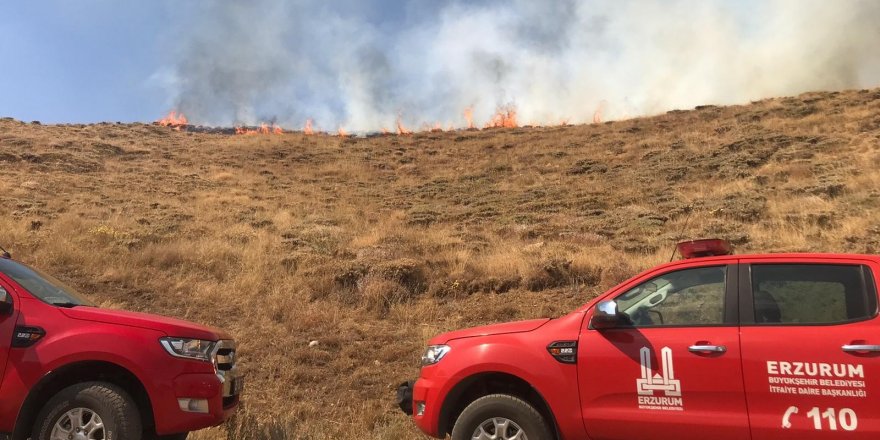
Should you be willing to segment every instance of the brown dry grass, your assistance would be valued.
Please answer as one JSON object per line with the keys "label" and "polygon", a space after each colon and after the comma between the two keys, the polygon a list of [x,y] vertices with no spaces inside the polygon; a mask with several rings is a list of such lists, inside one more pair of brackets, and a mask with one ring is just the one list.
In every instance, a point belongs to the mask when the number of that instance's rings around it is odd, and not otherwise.
{"label": "brown dry grass", "polygon": [[[713,107],[598,125],[417,134],[413,136],[353,139],[295,134],[237,137],[179,132],[157,126],[112,124],[47,126],[0,120],[0,160],[5,174],[0,184],[0,243],[21,259],[55,273],[105,305],[175,316],[227,328],[241,343],[241,358],[249,378],[245,405],[228,438],[344,438],[357,431],[362,438],[409,439],[420,436],[392,402],[396,383],[417,375],[417,360],[427,338],[441,331],[479,324],[564,313],[637,271],[668,259],[672,243],[683,237],[721,236],[735,243],[738,251],[819,251],[878,252],[880,233],[874,220],[880,213],[880,90],[818,93],[723,108]],[[196,438],[225,438],[225,429],[200,432]]]}

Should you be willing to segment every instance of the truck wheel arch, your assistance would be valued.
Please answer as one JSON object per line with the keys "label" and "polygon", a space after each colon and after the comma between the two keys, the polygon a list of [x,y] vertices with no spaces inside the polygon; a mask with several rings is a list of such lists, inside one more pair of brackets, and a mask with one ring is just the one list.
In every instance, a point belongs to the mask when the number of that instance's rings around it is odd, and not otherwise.
{"label": "truck wheel arch", "polygon": [[64,365],[52,371],[46,375],[31,389],[23,403],[17,418],[11,440],[25,440],[31,435],[31,429],[40,410],[53,395],[70,385],[82,382],[93,381],[108,382],[120,387],[130,394],[137,406],[141,416],[142,423],[145,429],[151,429],[154,424],[152,406],[149,396],[142,382],[129,370],[112,362],[102,361],[81,361]]}
{"label": "truck wheel arch", "polygon": [[498,372],[482,372],[467,377],[456,384],[445,396],[439,415],[438,426],[439,435],[451,434],[454,423],[465,407],[478,398],[492,394],[509,394],[524,400],[533,406],[551,426],[551,431],[556,434],[558,440],[560,437],[556,420],[549,406],[543,396],[527,381],[517,376],[508,373]]}

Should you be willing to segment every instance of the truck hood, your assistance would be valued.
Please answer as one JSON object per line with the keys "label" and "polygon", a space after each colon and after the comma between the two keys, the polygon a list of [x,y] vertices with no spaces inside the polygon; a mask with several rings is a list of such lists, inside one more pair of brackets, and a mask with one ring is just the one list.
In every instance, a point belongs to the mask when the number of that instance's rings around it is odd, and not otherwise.
{"label": "truck hood", "polygon": [[551,320],[549,318],[536,319],[497,324],[470,328],[444,333],[436,336],[430,340],[429,345],[435,345],[444,344],[449,341],[456,339],[503,334],[527,332],[535,330]]}
{"label": "truck hood", "polygon": [[148,329],[160,331],[169,336],[209,340],[232,339],[222,330],[177,319],[157,315],[119,310],[82,306],[60,309],[65,315],[73,319]]}

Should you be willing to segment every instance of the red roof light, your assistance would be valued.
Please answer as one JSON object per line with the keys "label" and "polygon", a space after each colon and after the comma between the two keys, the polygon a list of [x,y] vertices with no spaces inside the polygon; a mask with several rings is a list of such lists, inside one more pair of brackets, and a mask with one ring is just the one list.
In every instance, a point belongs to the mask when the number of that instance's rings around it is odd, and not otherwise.
{"label": "red roof light", "polygon": [[686,259],[714,256],[730,255],[732,251],[730,244],[726,241],[721,239],[705,239],[682,242],[676,245],[680,254]]}

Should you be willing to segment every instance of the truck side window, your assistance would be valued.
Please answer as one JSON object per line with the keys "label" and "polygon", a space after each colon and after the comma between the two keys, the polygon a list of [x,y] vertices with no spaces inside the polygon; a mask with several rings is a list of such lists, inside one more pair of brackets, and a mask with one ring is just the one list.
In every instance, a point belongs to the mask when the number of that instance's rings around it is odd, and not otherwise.
{"label": "truck side window", "polygon": [[707,325],[722,325],[724,321],[724,307],[726,266],[716,266],[680,270],[661,275],[643,283],[618,296],[616,300],[619,311],[628,317],[634,327]]}
{"label": "truck side window", "polygon": [[868,267],[855,265],[789,264],[751,265],[752,290],[754,303],[755,322],[760,325],[785,324],[792,325],[825,324],[841,323],[860,320],[874,316],[877,312],[877,296],[872,273]]}

